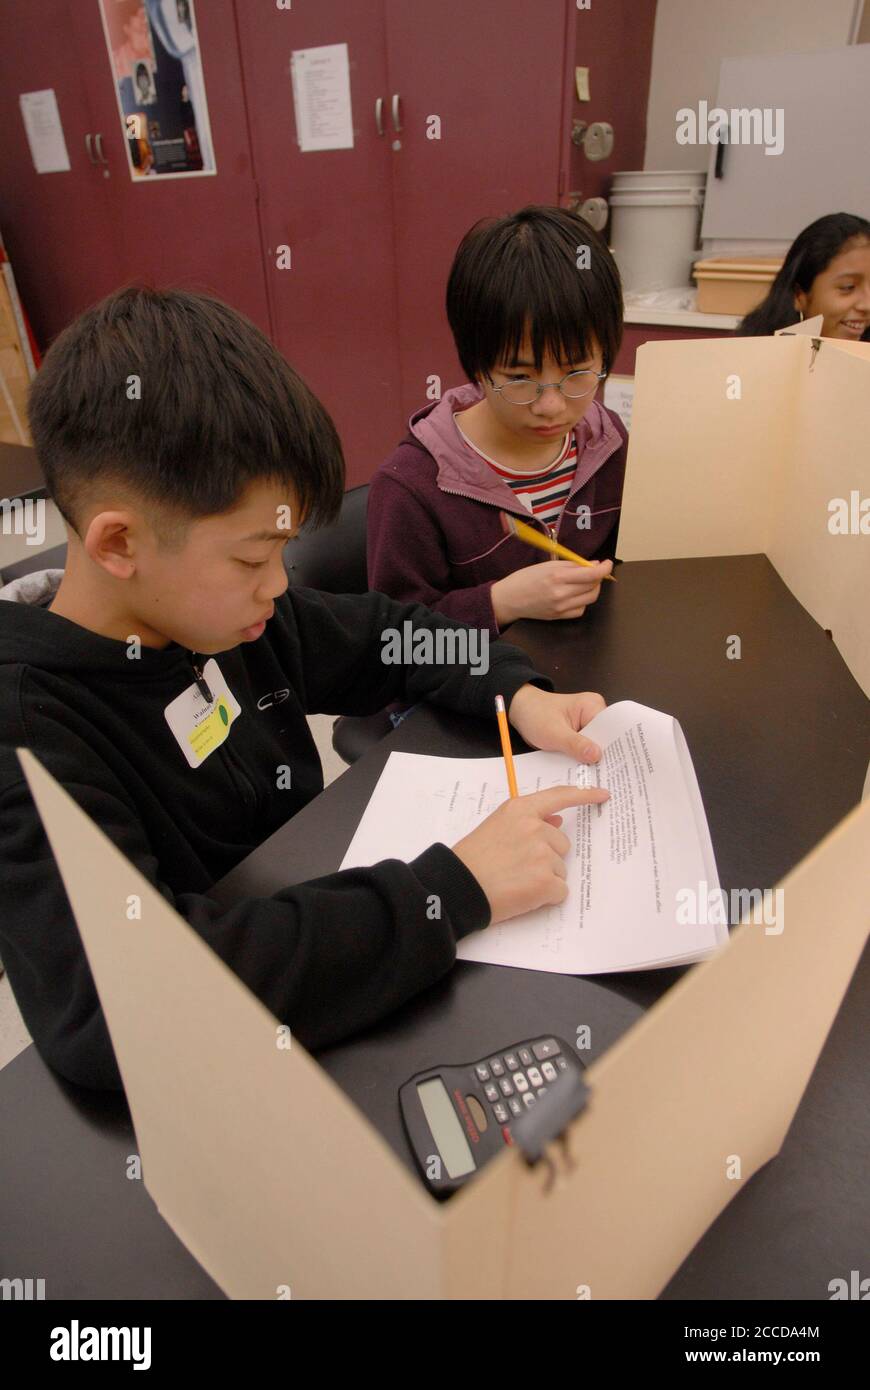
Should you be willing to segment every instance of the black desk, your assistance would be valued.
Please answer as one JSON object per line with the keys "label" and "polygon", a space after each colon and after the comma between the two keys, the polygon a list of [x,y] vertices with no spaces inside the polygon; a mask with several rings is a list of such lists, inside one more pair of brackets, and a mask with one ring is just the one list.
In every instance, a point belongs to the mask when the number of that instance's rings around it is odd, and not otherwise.
{"label": "black desk", "polygon": [[[516,625],[510,634],[563,689],[600,689],[609,702],[630,697],[676,714],[684,728],[699,776],[723,887],[772,887],[860,798],[870,747],[869,705],[830,641],[795,602],[763,556],[641,563],[619,567],[619,580],[578,623]],[[87,1095],[51,1076],[31,1047],[0,1073],[0,1212],[4,1272],[47,1277],[47,1297],[209,1298],[222,1295],[164,1225],[141,1185],[125,1178],[125,1157],[136,1149],[129,1121],[118,1099]],[[870,1075],[865,1038],[870,1006],[870,953],[865,953],[780,1155],[745,1185],[691,1253],[662,1295],[666,1298],[828,1299],[828,1280],[864,1266],[870,1238],[870,1210],[865,1173],[870,1142]],[[395,1104],[398,1084],[431,1061],[469,1060],[529,1034],[553,1030],[573,1039],[578,1021],[592,1024],[593,1061],[679,976],[677,969],[585,980],[460,962],[450,976],[361,1037],[321,1053],[318,1059],[411,1167]],[[214,893],[225,902],[335,870],[391,749],[468,756],[499,752],[495,727],[427,707],[414,715],[218,885]],[[726,637],[741,636],[742,660],[726,660]]]}

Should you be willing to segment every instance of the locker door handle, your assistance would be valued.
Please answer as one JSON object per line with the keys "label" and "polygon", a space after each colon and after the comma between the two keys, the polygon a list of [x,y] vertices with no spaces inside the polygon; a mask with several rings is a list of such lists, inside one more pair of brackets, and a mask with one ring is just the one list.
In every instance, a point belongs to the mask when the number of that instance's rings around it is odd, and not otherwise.
{"label": "locker door handle", "polygon": [[109,163],[104,153],[102,143],[102,133],[97,133],[95,137],[96,148],[100,161],[105,165]]}
{"label": "locker door handle", "polygon": [[99,162],[95,156],[93,142],[93,135],[89,133],[85,136],[86,149],[91,163],[95,165]]}
{"label": "locker door handle", "polygon": [[[720,127],[719,136],[715,160],[714,175],[715,179],[723,179],[725,172],[725,154],[729,141],[729,131],[726,125],[724,129]],[[725,138],[722,137],[724,133]]]}
{"label": "locker door handle", "polygon": [[378,136],[384,136],[383,113],[383,97],[378,97],[375,103],[375,119]]}
{"label": "locker door handle", "polygon": [[397,134],[402,131],[402,127],[400,117],[400,94],[394,93],[392,99],[392,118],[394,130]]}

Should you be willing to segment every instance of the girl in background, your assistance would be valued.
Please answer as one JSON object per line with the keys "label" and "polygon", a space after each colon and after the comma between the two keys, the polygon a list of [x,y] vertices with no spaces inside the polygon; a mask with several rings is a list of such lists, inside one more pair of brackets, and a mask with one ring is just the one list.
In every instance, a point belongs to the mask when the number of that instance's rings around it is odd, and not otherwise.
{"label": "girl in background", "polygon": [[744,318],[737,330],[738,336],[763,336],[819,314],[823,315],[822,336],[870,342],[870,221],[853,214],[837,213],[821,217],[804,229],[795,240],[764,301]]}

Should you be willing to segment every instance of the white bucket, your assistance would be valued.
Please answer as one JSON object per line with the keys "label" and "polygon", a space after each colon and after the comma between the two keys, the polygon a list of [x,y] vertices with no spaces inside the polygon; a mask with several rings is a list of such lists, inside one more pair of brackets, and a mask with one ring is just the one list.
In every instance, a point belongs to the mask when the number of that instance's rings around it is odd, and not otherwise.
{"label": "white bucket", "polygon": [[664,289],[691,285],[691,266],[697,256],[701,209],[703,205],[705,173],[701,171],[628,171],[614,174],[609,206],[613,209],[610,242],[626,290],[639,291]]}
{"label": "white bucket", "polygon": [[651,188],[662,189],[684,189],[704,187],[706,180],[706,170],[641,170],[639,171],[618,171],[613,174],[611,189],[612,193],[634,191],[643,191]]}

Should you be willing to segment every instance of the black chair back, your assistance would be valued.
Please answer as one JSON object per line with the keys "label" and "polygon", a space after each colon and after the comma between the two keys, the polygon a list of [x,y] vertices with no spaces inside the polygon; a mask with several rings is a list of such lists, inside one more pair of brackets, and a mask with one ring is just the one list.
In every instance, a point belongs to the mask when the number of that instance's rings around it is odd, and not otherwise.
{"label": "black chair back", "polygon": [[368,483],[349,490],[344,496],[339,517],[331,526],[307,532],[303,528],[297,537],[289,541],[284,552],[285,564],[291,583],[333,593],[365,593],[368,589],[366,554],[366,518]]}

